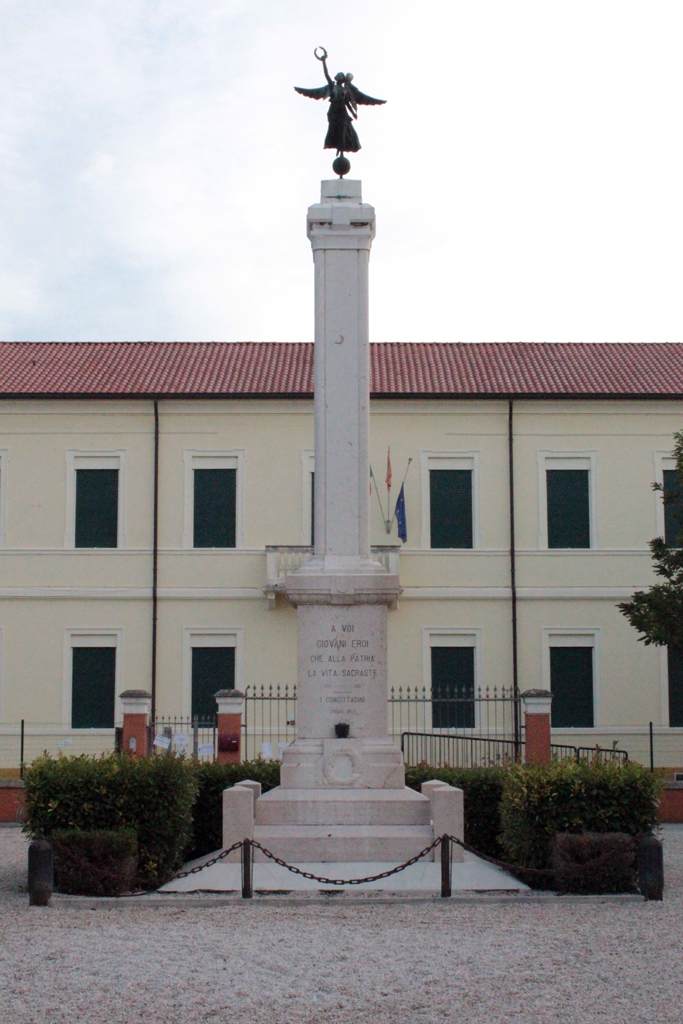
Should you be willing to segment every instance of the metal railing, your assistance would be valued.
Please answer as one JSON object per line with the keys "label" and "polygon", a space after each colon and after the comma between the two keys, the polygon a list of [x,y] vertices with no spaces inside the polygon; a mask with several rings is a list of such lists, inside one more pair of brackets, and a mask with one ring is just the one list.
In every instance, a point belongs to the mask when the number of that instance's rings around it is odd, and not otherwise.
{"label": "metal railing", "polygon": [[[516,739],[514,731],[514,700],[509,690],[483,689],[460,696],[432,694],[424,686],[391,689],[388,701],[388,729],[394,741],[401,744],[406,763],[450,764],[454,766],[501,765],[523,757],[524,732]],[[631,760],[667,774],[683,770],[683,729],[649,725],[588,730],[552,729],[551,754],[558,759],[589,760],[597,756],[602,762]],[[54,756],[89,755],[96,756],[116,750],[116,729],[75,729],[62,723],[23,722],[0,724],[0,777],[16,777],[22,773],[22,768],[44,752]],[[260,756],[280,760],[285,747],[296,739],[297,687],[281,686],[246,687],[242,729],[242,757],[250,760]],[[180,716],[157,719],[152,735],[167,738],[168,745],[154,748],[157,754],[169,749],[203,761],[216,759],[215,720],[204,722]]]}
{"label": "metal railing", "polygon": [[496,739],[490,737],[403,732],[401,736],[401,748],[405,765],[413,766],[424,763],[434,767],[447,766],[460,768],[502,766],[515,762],[519,745],[514,740]]}
{"label": "metal railing", "polygon": [[186,717],[166,717],[157,718],[152,731],[151,744],[155,753],[171,752],[188,756],[200,761],[211,761],[215,759],[216,749],[216,720],[201,720],[196,715],[194,718]]}
{"label": "metal railing", "polygon": [[296,739],[296,711],[297,693],[296,686],[262,686],[260,688],[247,686],[245,691],[244,710],[242,724],[242,757],[246,760],[252,760],[260,756],[266,759],[274,758],[281,760],[284,749]]}
{"label": "metal railing", "polygon": [[519,709],[519,699],[514,696],[511,688],[478,688],[450,686],[447,690],[428,689],[424,687],[391,687],[388,700],[389,732],[396,739],[405,732],[425,734],[474,736],[507,741],[520,742],[520,737],[515,735],[515,704]]}
{"label": "metal railing", "polygon": [[5,723],[0,726],[0,777],[14,777],[23,776],[23,766],[30,763],[45,752],[54,757],[61,755],[77,755],[84,754],[96,756],[115,750],[115,729],[74,729],[62,723],[34,723],[23,720],[16,723]]}

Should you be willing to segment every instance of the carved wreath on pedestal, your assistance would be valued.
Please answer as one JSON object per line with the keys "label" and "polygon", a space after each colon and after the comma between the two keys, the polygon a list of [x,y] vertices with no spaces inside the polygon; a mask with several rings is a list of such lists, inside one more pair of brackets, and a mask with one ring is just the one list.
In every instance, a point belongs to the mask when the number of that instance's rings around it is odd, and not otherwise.
{"label": "carved wreath on pedestal", "polygon": [[322,769],[323,776],[328,785],[337,788],[351,787],[362,777],[362,756],[353,744],[344,744],[337,747],[324,757]]}

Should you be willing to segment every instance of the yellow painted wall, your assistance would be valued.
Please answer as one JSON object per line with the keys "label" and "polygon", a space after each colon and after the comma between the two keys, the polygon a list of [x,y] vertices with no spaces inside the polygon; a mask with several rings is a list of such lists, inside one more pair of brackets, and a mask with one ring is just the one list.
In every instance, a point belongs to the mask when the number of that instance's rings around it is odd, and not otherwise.
{"label": "yellow painted wall", "polygon": [[[7,547],[0,550],[0,623],[3,639],[1,721],[60,722],[64,681],[64,631],[73,628],[115,628],[124,630],[122,688],[149,688],[151,656],[153,412],[152,401],[10,401],[0,404],[0,448],[8,453],[1,483],[5,493]],[[643,646],[615,607],[617,601],[654,581],[646,542],[657,533],[657,497],[652,491],[656,453],[670,450],[673,432],[683,426],[683,401],[517,401],[514,407],[520,689],[543,686],[543,628],[583,627],[600,630],[599,700],[603,725],[635,725],[666,720],[666,704],[660,652]],[[187,703],[187,680],[183,675],[183,634],[188,627],[236,627],[244,639],[243,683],[250,686],[294,684],[296,659],[296,614],[278,598],[274,612],[267,609],[265,545],[301,545],[306,490],[302,480],[302,450],[313,449],[312,401],[214,400],[161,401],[158,709],[161,714],[180,714]],[[391,445],[395,500],[409,457],[413,460],[405,483],[409,539],[399,561],[404,591],[398,610],[389,613],[389,685],[425,685],[424,630],[446,628],[479,630],[482,686],[510,686],[512,679],[511,657],[507,401],[379,400],[372,402],[371,459],[377,482],[385,480],[387,447]],[[68,448],[84,452],[126,451],[126,549],[89,552],[65,548]],[[185,450],[208,452],[244,451],[244,548],[230,551],[185,550],[182,546],[185,509]],[[596,451],[599,549],[579,552],[539,551],[539,451]],[[423,477],[420,454],[480,452],[481,549],[461,553],[422,550]],[[371,507],[373,544],[397,543],[396,526],[386,538],[374,492]]]}

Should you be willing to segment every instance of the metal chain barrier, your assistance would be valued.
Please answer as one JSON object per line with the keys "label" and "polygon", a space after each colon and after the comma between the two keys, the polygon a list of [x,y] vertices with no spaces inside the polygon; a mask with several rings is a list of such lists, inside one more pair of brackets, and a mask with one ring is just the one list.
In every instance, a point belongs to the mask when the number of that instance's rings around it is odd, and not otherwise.
{"label": "metal chain barrier", "polygon": [[512,873],[517,872],[523,872],[545,877],[554,876],[556,872],[552,869],[540,869],[524,867],[517,865],[513,865],[496,859],[480,852],[475,849],[456,837],[452,835],[448,837],[450,841],[460,846],[466,851],[491,864]]}
{"label": "metal chain barrier", "polygon": [[[542,869],[527,867],[507,863],[488,856],[476,850],[454,836],[449,836],[450,841],[460,846],[465,850],[475,855],[481,859],[514,874],[527,874],[539,877],[554,877],[558,872],[553,868]],[[599,867],[612,861],[615,853],[608,851],[600,856],[585,862],[573,864],[565,863],[562,867],[562,873],[580,875],[588,867],[592,868]],[[637,854],[634,849],[634,859]]]}
{"label": "metal chain barrier", "polygon": [[229,848],[222,851],[216,857],[212,858],[203,864],[195,866],[187,871],[182,871],[175,875],[169,881],[180,879],[196,874],[226,858],[232,852],[243,847],[243,841],[239,841]]}
{"label": "metal chain barrier", "polygon": [[[204,863],[175,875],[171,881],[197,874],[223,860],[232,852],[238,849],[242,849],[242,889],[244,898],[252,898],[253,849],[258,849],[270,860],[291,872],[309,880],[332,886],[355,885],[383,880],[405,870],[422,859],[437,847],[442,846],[442,896],[451,896],[451,861],[450,844],[454,843],[466,851],[489,863],[515,875],[532,875],[538,877],[553,878],[557,872],[553,869],[540,869],[514,865],[483,854],[455,836],[444,834],[436,839],[408,861],[386,871],[362,878],[334,879],[308,872],[286,862],[255,840],[246,839],[239,841]],[[607,853],[590,862],[591,867],[602,865],[611,859],[612,853]],[[584,870],[585,864],[565,865],[564,870],[579,873]]]}
{"label": "metal chain barrier", "polygon": [[419,861],[441,843],[442,839],[439,837],[415,856],[406,862],[396,867],[373,876],[354,879],[332,879],[316,875],[302,870],[285,862],[255,840],[250,841],[252,846],[260,850],[265,856],[286,869],[307,879],[317,881],[324,884],[337,885],[355,885],[384,879],[404,870]]}

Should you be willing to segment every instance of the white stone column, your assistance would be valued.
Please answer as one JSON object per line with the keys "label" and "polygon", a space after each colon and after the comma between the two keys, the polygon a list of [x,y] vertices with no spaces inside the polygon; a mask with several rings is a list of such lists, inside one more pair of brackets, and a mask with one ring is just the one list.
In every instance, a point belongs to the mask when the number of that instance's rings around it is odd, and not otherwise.
{"label": "white stone column", "polygon": [[[360,181],[322,181],[321,202],[309,208],[307,221],[315,265],[315,547],[314,558],[285,580],[288,599],[298,608],[298,672],[297,741],[283,754],[282,785],[288,788],[401,788],[405,782],[400,750],[389,740],[387,729],[387,609],[401,591],[398,579],[370,557],[368,262],[375,226],[374,208],[362,202]],[[335,738],[336,724],[349,724],[349,738]]]}

